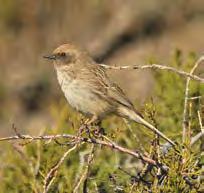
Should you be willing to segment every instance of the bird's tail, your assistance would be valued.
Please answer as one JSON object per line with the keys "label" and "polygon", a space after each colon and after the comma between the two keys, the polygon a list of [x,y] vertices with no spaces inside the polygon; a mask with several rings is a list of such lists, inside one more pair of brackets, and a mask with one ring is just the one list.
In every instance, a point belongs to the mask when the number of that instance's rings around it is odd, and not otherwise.
{"label": "bird's tail", "polygon": [[119,111],[121,115],[130,119],[138,123],[143,125],[151,130],[167,141],[172,145],[175,146],[175,143],[167,137],[161,132],[151,124],[148,122],[133,110],[127,109],[129,108],[121,107],[119,110]]}

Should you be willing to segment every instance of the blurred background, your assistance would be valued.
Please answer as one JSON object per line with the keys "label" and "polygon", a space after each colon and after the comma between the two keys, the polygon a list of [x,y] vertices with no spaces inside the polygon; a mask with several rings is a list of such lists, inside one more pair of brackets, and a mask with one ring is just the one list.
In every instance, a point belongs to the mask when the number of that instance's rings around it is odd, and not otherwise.
{"label": "blurred background", "polygon": [[[17,127],[27,129],[33,133],[40,128],[44,127],[48,127],[53,124],[52,110],[53,104],[58,104],[59,100],[64,100],[63,95],[59,88],[53,66],[42,58],[43,55],[51,52],[61,44],[71,42],[86,48],[95,59],[96,61],[111,64],[123,65],[144,64],[150,61],[156,61],[163,64],[170,65],[173,54],[182,52],[185,65],[185,57],[193,52],[199,57],[203,52],[204,39],[203,37],[204,27],[204,0],[145,0],[141,1],[131,0],[91,0],[87,1],[83,0],[62,0],[58,1],[54,0],[0,0],[0,133],[2,136],[11,133],[11,124],[15,123]],[[140,107],[144,106],[145,101],[153,95],[153,91],[155,87],[155,77],[151,71],[127,71],[119,72],[113,71],[111,74],[112,78],[117,81],[133,101]]]}

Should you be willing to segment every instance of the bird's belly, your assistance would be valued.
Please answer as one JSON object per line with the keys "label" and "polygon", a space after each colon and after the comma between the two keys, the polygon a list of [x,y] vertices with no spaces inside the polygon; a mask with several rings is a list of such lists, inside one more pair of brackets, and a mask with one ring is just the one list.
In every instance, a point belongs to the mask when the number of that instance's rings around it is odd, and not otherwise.
{"label": "bird's belly", "polygon": [[61,86],[65,96],[70,105],[76,109],[77,110],[89,116],[94,115],[96,115],[100,117],[104,117],[110,110],[110,108],[108,102],[101,98],[99,96],[92,92],[90,86],[85,83],[80,83],[76,81],[78,80],[74,80],[70,83],[68,83],[64,82]]}

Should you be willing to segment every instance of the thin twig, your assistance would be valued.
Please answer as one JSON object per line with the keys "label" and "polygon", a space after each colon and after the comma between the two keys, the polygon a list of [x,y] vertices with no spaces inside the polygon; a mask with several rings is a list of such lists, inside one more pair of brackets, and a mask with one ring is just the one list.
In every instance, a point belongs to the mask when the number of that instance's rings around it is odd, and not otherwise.
{"label": "thin twig", "polygon": [[198,115],[199,123],[201,131],[203,130],[203,126],[201,117],[200,112],[199,110],[197,113]]}
{"label": "thin twig", "polygon": [[44,140],[63,139],[74,139],[78,141],[77,143],[83,142],[88,143],[92,143],[108,147],[130,155],[139,159],[141,159],[145,162],[149,163],[155,166],[157,166],[157,162],[156,161],[144,156],[139,153],[129,149],[116,144],[117,143],[111,142],[107,142],[103,140],[96,139],[92,139],[76,136],[68,134],[57,134],[59,135],[54,135],[36,136],[26,135],[16,136],[18,135],[8,137],[0,138],[0,141],[20,140],[23,140],[32,139],[33,141],[38,140]]}
{"label": "thin twig", "polygon": [[150,158],[144,156],[138,152],[134,151],[131,150],[118,145],[114,142],[109,139],[108,138],[109,142],[104,141],[100,140],[95,140],[95,143],[98,144],[109,147],[115,149],[124,153],[126,153],[140,159],[145,162],[149,163],[155,166],[157,166],[157,162],[154,160],[153,160]]}
{"label": "thin twig", "polygon": [[20,136],[18,135],[7,137],[0,138],[0,141],[4,141],[19,140],[19,139],[26,140],[31,140],[31,139],[35,141],[36,140],[52,140],[60,138],[63,139],[61,138],[68,139],[66,138],[71,139],[75,139],[79,137],[73,135],[67,134],[58,134],[56,135],[41,135],[37,136],[25,135],[20,135]]}
{"label": "thin twig", "polygon": [[44,189],[43,193],[47,193],[49,190],[57,174],[59,167],[61,166],[65,159],[68,155],[68,154],[74,150],[75,150],[78,145],[76,145],[66,151],[61,158],[57,163],[58,164],[54,165],[48,173],[45,179],[44,184]]}
{"label": "thin twig", "polygon": [[195,100],[200,99],[204,96],[196,96],[192,97],[189,97],[188,100]]}
{"label": "thin twig", "polygon": [[[163,70],[173,72],[181,76],[188,77],[191,79],[198,81],[202,83],[204,83],[204,78],[202,78],[196,75],[194,75],[190,73],[184,72],[186,71],[179,70],[175,68],[172,67],[159,64],[142,65],[125,66],[111,66],[104,64],[99,64],[102,66],[107,69],[121,70],[126,69],[140,69],[138,70],[148,69]],[[198,61],[200,62],[204,60],[204,56],[201,56]]]}
{"label": "thin twig", "polygon": [[[195,76],[193,74],[199,65],[204,59],[204,56],[203,56],[199,58],[196,62],[194,66],[191,70],[188,76],[187,77],[185,89],[185,93],[184,106],[183,114],[182,129],[183,127],[182,136],[182,141],[185,142],[186,138],[187,122],[188,122],[187,117],[187,106],[189,95],[189,90],[190,80],[193,79],[191,76]],[[203,82],[202,80],[201,82]]]}
{"label": "thin twig", "polygon": [[190,144],[191,146],[195,144],[198,140],[204,136],[204,130],[201,117],[199,110],[197,113],[198,113],[199,124],[200,126],[201,131],[192,138]]}
{"label": "thin twig", "polygon": [[143,152],[145,152],[144,147],[140,144],[142,144],[136,133],[134,133],[129,120],[128,120],[124,118],[123,119],[125,123],[126,123],[127,127],[136,141],[138,145]]}
{"label": "thin twig", "polygon": [[77,193],[79,189],[81,183],[84,181],[83,189],[83,193],[86,193],[87,191],[87,181],[89,173],[90,166],[93,160],[95,148],[95,144],[92,144],[91,150],[88,156],[87,165],[86,164],[85,169],[82,175],[81,176],[81,177],[75,187],[73,191],[73,193]]}
{"label": "thin twig", "polygon": [[[18,133],[16,128],[15,127],[16,126],[13,126],[14,128],[15,134],[16,132],[17,137],[15,136],[17,138],[12,138],[12,136],[10,140],[17,139],[23,139],[27,138],[25,139],[31,139],[27,142],[29,143],[37,139],[33,139],[32,136],[27,135],[29,136],[22,135]],[[158,134],[160,136],[167,141],[173,146],[175,146],[175,143],[172,141],[161,132],[155,128],[152,128],[154,129],[150,129],[152,130]],[[56,139],[59,137],[56,135],[50,140],[55,140],[56,143],[58,143]],[[9,140],[7,139],[11,137],[7,137],[5,138],[0,138],[0,141]],[[39,136],[42,140],[43,138],[46,139],[46,135],[45,137],[43,136]],[[78,136],[74,136],[75,140],[77,137]],[[66,135],[65,139],[67,137]],[[70,136],[71,138],[71,135]]]}
{"label": "thin twig", "polygon": [[191,146],[195,144],[200,138],[204,136],[204,130],[203,130],[197,134],[193,137],[192,138],[190,144]]}

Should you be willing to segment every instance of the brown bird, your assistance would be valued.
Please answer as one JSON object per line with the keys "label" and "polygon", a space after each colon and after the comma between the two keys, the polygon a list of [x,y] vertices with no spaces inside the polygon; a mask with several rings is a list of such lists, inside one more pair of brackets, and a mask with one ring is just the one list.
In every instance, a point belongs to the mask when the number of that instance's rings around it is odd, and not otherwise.
{"label": "brown bird", "polygon": [[45,56],[43,57],[54,61],[54,66],[57,73],[58,81],[65,96],[70,105],[77,110],[89,118],[88,125],[98,120],[101,120],[105,117],[111,114],[114,114],[127,119],[132,120],[143,125],[159,135],[170,143],[170,144],[175,145],[175,143],[168,138],[162,133],[152,125],[146,121],[138,111],[136,111],[133,105],[118,85],[110,81],[109,77],[107,75],[105,70],[102,66],[98,64],[90,57],[88,53],[71,44],[64,44],[55,49],[51,55]]}

